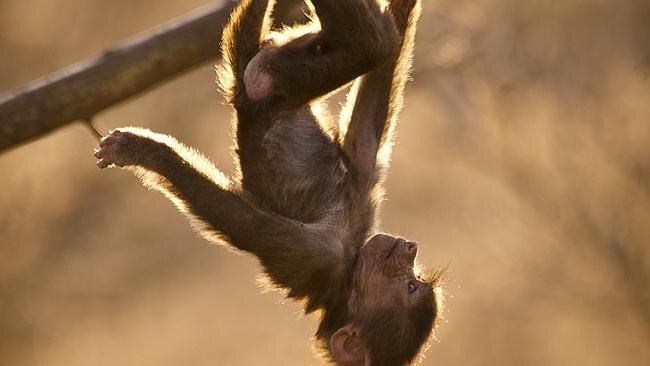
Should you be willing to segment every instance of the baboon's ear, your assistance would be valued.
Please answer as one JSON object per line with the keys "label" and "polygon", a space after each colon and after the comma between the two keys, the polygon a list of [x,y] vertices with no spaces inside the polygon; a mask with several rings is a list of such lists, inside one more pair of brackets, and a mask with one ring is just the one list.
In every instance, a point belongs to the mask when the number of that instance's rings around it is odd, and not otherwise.
{"label": "baboon's ear", "polygon": [[353,324],[349,324],[335,331],[330,340],[330,348],[334,358],[338,365],[345,366],[354,366],[366,364],[367,356],[366,346],[357,329]]}

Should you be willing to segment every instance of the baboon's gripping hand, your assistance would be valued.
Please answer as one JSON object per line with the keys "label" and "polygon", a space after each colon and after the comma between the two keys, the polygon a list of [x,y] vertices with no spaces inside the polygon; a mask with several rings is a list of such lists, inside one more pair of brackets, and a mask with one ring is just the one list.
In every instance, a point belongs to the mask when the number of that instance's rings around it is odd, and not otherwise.
{"label": "baboon's gripping hand", "polygon": [[130,132],[118,130],[114,130],[100,141],[99,147],[94,154],[98,160],[97,164],[99,168],[103,169],[112,166],[124,167],[133,166],[139,166],[148,167],[152,165],[156,156],[158,156],[168,150],[165,145],[146,137]]}

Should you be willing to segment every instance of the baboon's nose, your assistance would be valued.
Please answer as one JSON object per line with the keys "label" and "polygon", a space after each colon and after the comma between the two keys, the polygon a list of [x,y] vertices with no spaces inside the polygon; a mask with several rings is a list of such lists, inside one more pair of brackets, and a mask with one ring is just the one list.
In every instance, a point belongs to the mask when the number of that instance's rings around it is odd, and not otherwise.
{"label": "baboon's nose", "polygon": [[413,242],[406,242],[406,248],[408,252],[415,255],[417,252],[418,248],[417,243]]}
{"label": "baboon's nose", "polygon": [[404,251],[406,256],[410,262],[414,261],[417,255],[417,249],[418,251],[417,243],[408,241],[405,241],[403,245]]}

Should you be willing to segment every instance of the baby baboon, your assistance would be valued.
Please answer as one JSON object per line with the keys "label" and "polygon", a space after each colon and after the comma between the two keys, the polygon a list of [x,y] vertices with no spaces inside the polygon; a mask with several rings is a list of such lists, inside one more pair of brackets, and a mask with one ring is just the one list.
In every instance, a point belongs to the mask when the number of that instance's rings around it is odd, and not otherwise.
{"label": "baby baboon", "polygon": [[[272,0],[243,0],[234,12],[224,32],[222,47],[224,61],[219,73],[220,86],[234,110],[239,175],[228,179],[203,157],[168,136],[136,128],[119,128],[103,139],[96,154],[100,169],[115,165],[136,171],[145,184],[166,193],[206,238],[224,242],[258,257],[272,285],[287,289],[287,296],[304,302],[306,314],[319,310],[321,320],[315,338],[324,356],[340,365],[402,365],[412,362],[431,334],[438,308],[434,291],[439,275],[423,278],[415,263],[417,244],[385,234],[371,235],[375,229],[375,218],[382,195],[381,183],[390,152],[391,136],[403,99],[403,91],[410,68],[416,24],[420,10],[419,0],[392,0],[389,5],[373,0],[312,0],[315,14],[309,24],[279,31],[270,31]],[[317,99],[356,79],[341,117],[345,132],[325,130],[328,116],[318,114]]]}

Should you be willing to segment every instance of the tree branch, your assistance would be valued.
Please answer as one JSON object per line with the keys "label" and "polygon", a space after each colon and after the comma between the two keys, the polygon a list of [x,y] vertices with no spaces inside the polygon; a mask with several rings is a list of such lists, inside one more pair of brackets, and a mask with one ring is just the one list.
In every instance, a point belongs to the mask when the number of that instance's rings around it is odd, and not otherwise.
{"label": "tree branch", "polygon": [[[9,92],[0,96],[0,152],[39,137],[60,127],[77,120],[88,120],[97,113],[155,85],[160,82],[218,56],[221,32],[236,2],[226,1],[204,7],[185,16],[155,28],[112,49],[97,58],[78,63],[31,83],[21,90]],[[286,13],[297,1],[285,1],[279,13]]]}

